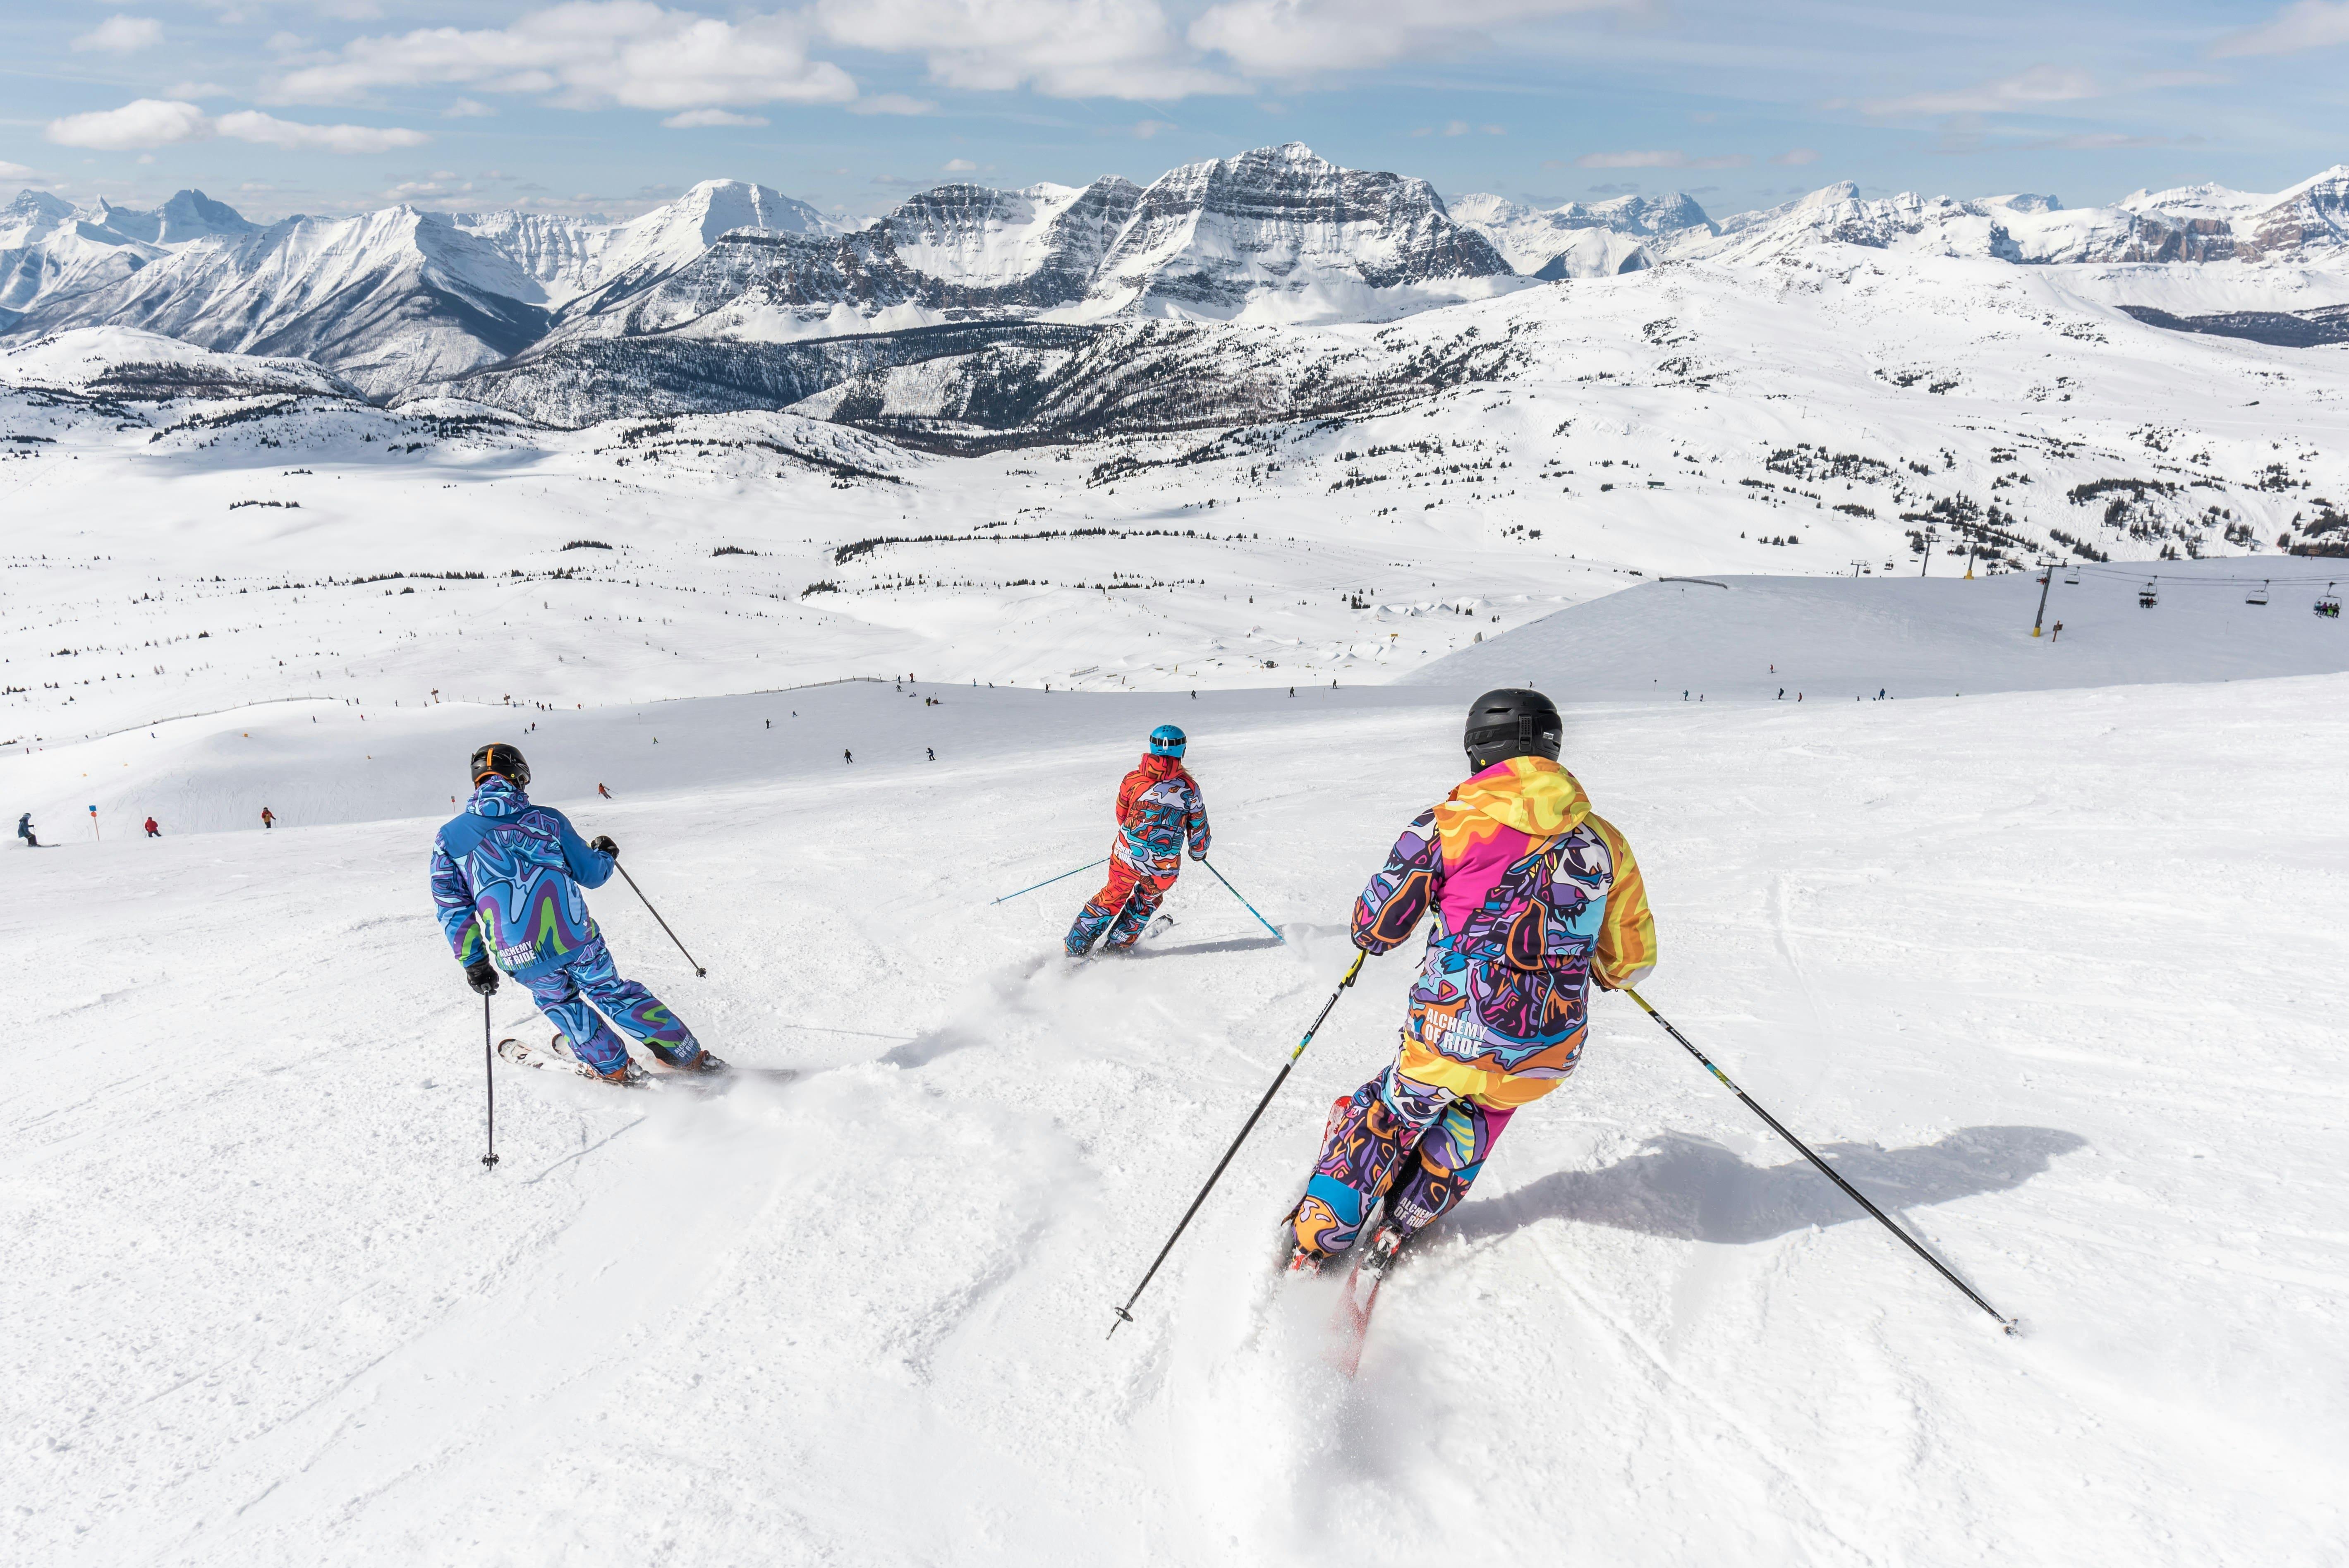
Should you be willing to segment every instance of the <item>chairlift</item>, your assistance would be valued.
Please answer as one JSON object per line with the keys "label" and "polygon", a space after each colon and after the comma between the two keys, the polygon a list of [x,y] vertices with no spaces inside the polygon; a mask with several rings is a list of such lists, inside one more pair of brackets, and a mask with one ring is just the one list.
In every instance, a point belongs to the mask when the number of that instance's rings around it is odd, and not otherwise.
{"label": "chairlift", "polygon": [[2334,592],[2335,583],[2328,583],[2325,592],[2315,603],[2314,612],[2319,617],[2337,620],[2341,614],[2340,601]]}
{"label": "chairlift", "polygon": [[2149,609],[2157,606],[2158,601],[2158,580],[2149,579],[2146,584],[2138,591],[2137,601],[2140,607]]}
{"label": "chairlift", "polygon": [[2269,603],[2268,592],[2269,581],[2263,581],[2261,586],[2247,595],[2246,601],[2248,604],[2264,606]]}
{"label": "chairlift", "polygon": [[2078,563],[2075,561],[2067,565],[2064,581],[2066,585],[2076,585],[2081,582]]}

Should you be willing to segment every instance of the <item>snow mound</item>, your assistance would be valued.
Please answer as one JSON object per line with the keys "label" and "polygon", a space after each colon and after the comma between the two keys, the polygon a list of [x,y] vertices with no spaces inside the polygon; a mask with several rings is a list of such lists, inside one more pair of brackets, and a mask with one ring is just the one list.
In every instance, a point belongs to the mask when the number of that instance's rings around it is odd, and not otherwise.
{"label": "snow mound", "polygon": [[215,352],[181,339],[130,327],[104,325],[73,328],[0,350],[0,385],[108,390],[120,396],[146,390],[156,396],[240,396],[292,392],[363,400],[363,394],[347,381],[306,359]]}

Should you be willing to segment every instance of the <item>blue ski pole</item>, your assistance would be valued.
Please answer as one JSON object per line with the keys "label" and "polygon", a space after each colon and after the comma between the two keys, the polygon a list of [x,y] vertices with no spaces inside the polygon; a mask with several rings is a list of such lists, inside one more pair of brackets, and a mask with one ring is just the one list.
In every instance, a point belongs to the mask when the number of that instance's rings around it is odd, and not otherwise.
{"label": "blue ski pole", "polygon": [[1233,894],[1275,936],[1276,940],[1285,944],[1285,938],[1277,928],[1248,903],[1212,863],[1204,860],[1200,862],[1205,864]]}
{"label": "blue ski pole", "polygon": [[990,905],[1001,903],[1028,892],[1089,870],[1106,862],[1108,856],[1044,881],[990,901]]}

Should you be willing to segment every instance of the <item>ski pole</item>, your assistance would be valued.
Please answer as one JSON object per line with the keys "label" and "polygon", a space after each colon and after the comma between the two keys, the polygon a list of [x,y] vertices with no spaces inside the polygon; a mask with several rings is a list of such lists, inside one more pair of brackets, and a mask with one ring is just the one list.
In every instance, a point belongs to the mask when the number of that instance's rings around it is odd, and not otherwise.
{"label": "ski pole", "polygon": [[1841,1190],[1995,1321],[2010,1335],[2017,1334],[2016,1322],[1997,1312],[1985,1299],[1843,1177],[1749,1096],[1635,990],[1626,986],[1623,992],[1751,1110]]}
{"label": "ski pole", "polygon": [[693,968],[697,977],[706,977],[706,970],[696,962],[681,942],[645,896],[623,866],[619,865],[616,858],[615,866],[646,906],[664,931],[679,948],[680,952]]}
{"label": "ski pole", "polygon": [[1109,857],[1105,856],[1101,859],[1040,882],[1004,895],[990,901],[990,905],[999,904],[1046,885],[1081,873],[1106,862]]}
{"label": "ski pole", "polygon": [[1236,889],[1211,862],[1204,860],[1200,862],[1205,864],[1233,894],[1279,942],[1285,943],[1285,936],[1250,903]]}
{"label": "ski pole", "polygon": [[492,1033],[490,995],[484,995],[482,999],[484,1007],[485,1086],[487,1114],[487,1150],[481,1160],[485,1168],[493,1169],[499,1159],[494,1148],[494,1082]]}
{"label": "ski pole", "polygon": [[1359,952],[1336,989],[1299,1043],[1188,1208],[1126,1303],[1114,1309],[1118,1322],[1112,1325],[1109,1336],[1112,1336],[1121,1324],[1132,1321],[1130,1312],[1255,1125],[1285,1082],[1294,1066],[1333,1008],[1344,990],[1354,984],[1367,954]]}

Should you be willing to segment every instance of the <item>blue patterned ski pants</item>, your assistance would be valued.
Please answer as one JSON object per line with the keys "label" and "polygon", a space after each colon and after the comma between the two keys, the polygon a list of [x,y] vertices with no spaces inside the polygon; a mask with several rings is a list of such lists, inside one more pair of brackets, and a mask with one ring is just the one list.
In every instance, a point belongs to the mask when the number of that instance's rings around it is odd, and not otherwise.
{"label": "blue patterned ski pants", "polygon": [[612,1026],[651,1049],[664,1062],[679,1066],[698,1057],[702,1049],[691,1033],[644,985],[621,978],[600,934],[590,938],[574,958],[560,966],[514,979],[529,987],[537,1004],[562,1033],[579,1059],[599,1072],[609,1072],[626,1060],[627,1048]]}

